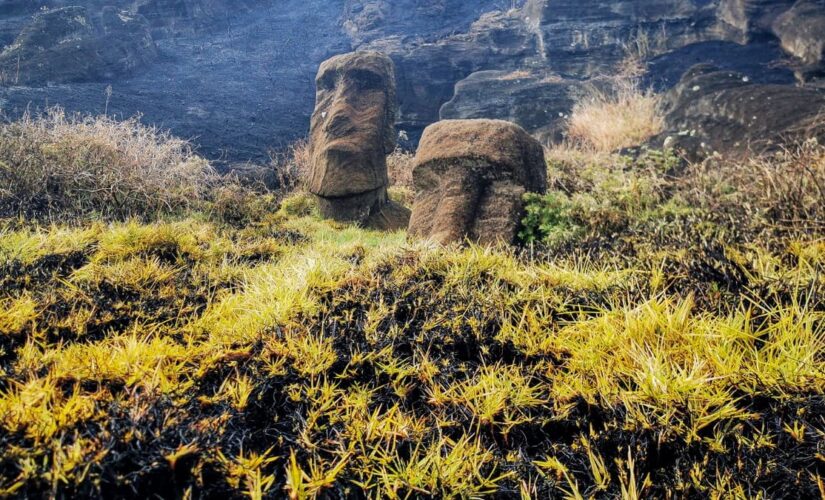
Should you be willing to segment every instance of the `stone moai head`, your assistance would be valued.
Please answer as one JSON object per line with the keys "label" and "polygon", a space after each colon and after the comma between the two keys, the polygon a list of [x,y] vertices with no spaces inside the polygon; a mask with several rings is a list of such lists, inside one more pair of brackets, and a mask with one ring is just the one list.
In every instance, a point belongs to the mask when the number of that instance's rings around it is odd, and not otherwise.
{"label": "stone moai head", "polygon": [[322,216],[336,220],[363,224],[386,204],[388,183],[386,156],[394,150],[396,143],[395,123],[397,111],[394,65],[388,56],[374,52],[355,52],[334,57],[321,64],[316,80],[316,106],[311,119],[310,150],[312,164],[308,189],[319,198]]}
{"label": "stone moai head", "polygon": [[524,208],[523,195],[528,192],[544,193],[547,186],[547,175],[542,146],[523,129],[512,123],[496,120],[444,120],[425,128],[416,156],[413,177],[416,194],[409,227],[410,234],[442,243],[460,242],[468,240],[482,244],[511,243],[515,241]]}

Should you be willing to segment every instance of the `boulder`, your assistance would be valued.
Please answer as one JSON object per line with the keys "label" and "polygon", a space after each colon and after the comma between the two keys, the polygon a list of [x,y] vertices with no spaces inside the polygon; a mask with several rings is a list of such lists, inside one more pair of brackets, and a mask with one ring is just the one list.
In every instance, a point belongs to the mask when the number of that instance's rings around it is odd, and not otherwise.
{"label": "boulder", "polygon": [[805,81],[825,74],[825,34],[825,0],[798,0],[792,8],[776,18],[772,26],[773,31],[781,42],[783,48],[790,54],[794,56],[802,63],[802,67],[797,73],[800,80]]}
{"label": "boulder", "polygon": [[743,74],[731,71],[720,71],[711,65],[699,65],[688,71],[680,82],[665,95],[666,131],[653,140],[654,146],[674,148],[691,160],[699,160],[714,153],[727,154],[762,153],[787,146],[812,137],[825,139],[825,123],[821,118],[825,112],[825,93],[814,89],[772,84],[756,84]]}
{"label": "boulder", "polygon": [[444,120],[425,128],[416,156],[413,176],[415,199],[409,230],[411,235],[429,239],[443,244],[468,240],[482,244],[511,243],[515,241],[523,213],[523,195],[528,192],[544,193],[547,187],[547,175],[542,146],[523,129],[515,124],[498,120]]}
{"label": "boulder", "polygon": [[394,69],[391,59],[377,52],[356,52],[334,57],[321,64],[316,81],[316,106],[311,119],[310,144],[311,168],[308,190],[318,197],[322,216],[330,219],[383,229],[396,229],[406,226],[405,210],[389,201],[387,193],[388,181],[386,156],[394,150],[397,136],[395,126],[397,111]]}
{"label": "boulder", "polygon": [[792,6],[795,0],[720,0],[718,8],[718,14],[721,30],[726,31],[739,43],[749,43],[770,33],[772,23],[776,17]]}
{"label": "boulder", "polygon": [[103,8],[99,26],[95,26],[84,7],[66,7],[42,12],[35,15],[10,46],[0,53],[0,72],[6,85],[45,85],[49,83],[64,83],[109,80],[115,77],[131,74],[138,68],[146,65],[156,58],[157,51],[144,18],[110,8]]}

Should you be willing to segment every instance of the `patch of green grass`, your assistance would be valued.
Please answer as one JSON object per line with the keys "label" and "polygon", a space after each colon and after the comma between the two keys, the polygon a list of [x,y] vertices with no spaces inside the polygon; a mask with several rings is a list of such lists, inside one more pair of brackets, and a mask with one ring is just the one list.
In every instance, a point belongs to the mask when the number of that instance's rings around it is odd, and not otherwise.
{"label": "patch of green grass", "polygon": [[582,231],[581,227],[574,222],[572,214],[573,210],[572,203],[565,194],[557,191],[542,195],[527,193],[524,198],[526,206],[526,215],[522,222],[523,226],[519,236],[526,243],[534,243],[538,241],[553,246],[575,239]]}

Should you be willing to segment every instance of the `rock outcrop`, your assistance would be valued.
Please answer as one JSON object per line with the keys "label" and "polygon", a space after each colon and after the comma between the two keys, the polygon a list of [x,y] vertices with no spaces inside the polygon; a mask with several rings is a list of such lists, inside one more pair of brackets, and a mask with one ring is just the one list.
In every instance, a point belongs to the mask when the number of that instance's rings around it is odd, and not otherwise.
{"label": "rock outcrop", "polygon": [[553,143],[563,140],[567,118],[576,101],[584,95],[584,87],[579,79],[565,78],[557,74],[544,72],[533,73],[522,70],[515,71],[482,71],[474,73],[456,84],[453,98],[440,108],[440,119],[498,119],[517,123],[543,143]]}
{"label": "rock outcrop", "polygon": [[745,44],[764,37],[770,32],[773,20],[793,5],[795,0],[720,0],[717,10],[720,30],[724,31],[736,41],[740,43]]}
{"label": "rock outcrop", "polygon": [[[558,140],[564,115],[569,113],[573,100],[596,79],[613,73],[629,54],[652,65],[643,81],[667,91],[692,64],[709,63],[747,75],[753,82],[786,84],[791,76],[808,86],[823,85],[821,0],[278,0],[0,0],[0,43],[8,47],[0,58],[0,102],[9,117],[59,103],[71,112],[110,113],[126,116],[142,113],[146,122],[159,124],[179,136],[193,139],[202,155],[229,163],[266,160],[267,149],[283,147],[306,134],[313,107],[312,79],[319,63],[336,54],[369,49],[390,55],[396,65],[399,125],[414,146],[423,129],[441,118],[499,118],[515,121],[543,140]],[[85,6],[85,27],[59,16],[41,13]],[[47,45],[30,43],[38,34],[60,34]],[[118,19],[103,14],[114,7]],[[62,45],[64,38],[82,43]]]}
{"label": "rock outcrop", "polygon": [[666,131],[653,141],[654,145],[673,148],[692,160],[699,160],[716,152],[732,153],[741,152],[765,152],[811,137],[825,138],[825,92],[786,85],[756,84],[743,74],[730,71],[721,71],[710,65],[700,65],[691,69],[678,84],[665,95]]}
{"label": "rock outcrop", "polygon": [[798,0],[792,8],[776,18],[772,25],[773,31],[781,42],[783,48],[798,59],[802,63],[797,72],[798,77],[802,82],[825,77],[825,0]]}
{"label": "rock outcrop", "polygon": [[343,10],[342,23],[343,28],[356,46],[376,40],[396,36],[417,38],[423,41],[431,41],[450,36],[458,32],[466,32],[472,23],[485,13],[511,5],[510,1],[490,0],[347,0]]}
{"label": "rock outcrop", "polygon": [[231,19],[240,12],[246,12],[263,2],[259,0],[234,0],[230,2],[223,0],[135,0],[133,11],[144,16],[155,30],[156,34],[160,37],[185,34],[195,34],[198,30],[205,29],[220,28],[225,29],[231,27]]}
{"label": "rock outcrop", "polygon": [[525,10],[526,20],[538,37],[542,55],[551,69],[565,76],[588,77],[597,74],[612,73],[616,67],[638,43],[642,43],[640,50],[652,56],[690,44],[725,36],[717,30],[718,21],[715,3],[702,0],[669,1],[665,0],[528,0]]}
{"label": "rock outcrop", "polygon": [[[751,77],[785,83],[793,82],[793,72],[775,67],[783,55],[777,43],[763,40],[753,41],[746,47],[733,42],[745,39],[744,26],[732,27],[722,20],[720,3],[701,0],[682,2],[654,0],[604,2],[599,0],[570,1],[529,0],[515,16],[534,38],[530,49],[518,58],[515,67],[492,64],[493,71],[478,71],[456,82],[452,98],[441,107],[441,119],[472,118],[494,118],[514,121],[544,142],[561,141],[566,118],[577,100],[593,85],[600,85],[603,77],[614,73],[629,56],[655,62],[642,80],[659,90],[671,88],[688,68],[696,63],[713,62],[745,73]],[[761,10],[751,7],[741,14],[750,20],[769,8],[763,5]]]}
{"label": "rock outcrop", "polygon": [[389,200],[387,194],[388,180],[386,156],[394,150],[397,136],[395,125],[397,113],[395,78],[393,63],[387,56],[374,52],[357,52],[334,57],[321,64],[316,80],[316,106],[311,121],[310,153],[312,164],[309,182],[309,191],[318,197],[321,213],[324,217],[345,222],[353,222],[367,227],[392,230],[405,227],[409,218],[405,211]]}
{"label": "rock outcrop", "polygon": [[440,107],[454,96],[456,83],[477,71],[488,69],[500,69],[515,70],[526,60],[536,55],[536,39],[515,12],[507,13],[496,12],[483,15],[469,27],[468,32],[450,36],[435,41],[409,40],[394,37],[373,41],[363,47],[388,54],[394,60],[397,70],[399,101],[399,126],[416,137],[428,125],[439,120]]}
{"label": "rock outcrop", "polygon": [[107,79],[130,74],[152,62],[157,56],[156,48],[145,20],[140,16],[133,16],[110,7],[103,9],[99,26],[95,26],[84,7],[67,7],[42,12],[35,15],[12,44],[0,54],[0,70],[7,85],[44,85],[50,83],[80,82]]}
{"label": "rock outcrop", "polygon": [[45,5],[45,0],[2,0],[0,3],[0,15],[7,16],[11,16],[30,12],[35,9],[37,9]]}
{"label": "rock outcrop", "polygon": [[699,64],[709,64],[724,70],[744,74],[751,82],[793,85],[796,81],[793,69],[782,64],[787,57],[776,42],[755,42],[744,45],[732,42],[716,41],[709,41],[689,45],[652,58],[647,63],[647,71],[643,77],[641,85],[645,88],[651,87],[658,92],[666,91],[674,87],[691,68]]}
{"label": "rock outcrop", "polygon": [[445,120],[432,125],[425,130],[416,155],[413,178],[416,195],[409,230],[410,234],[442,243],[471,241],[483,244],[511,243],[515,240],[523,211],[523,195],[527,192],[545,192],[547,187],[547,175],[542,146],[518,125],[498,120]]}

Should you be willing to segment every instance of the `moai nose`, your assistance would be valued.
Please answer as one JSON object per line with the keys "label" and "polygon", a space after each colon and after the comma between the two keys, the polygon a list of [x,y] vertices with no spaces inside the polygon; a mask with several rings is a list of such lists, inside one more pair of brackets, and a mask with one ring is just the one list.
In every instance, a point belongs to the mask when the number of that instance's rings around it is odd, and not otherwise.
{"label": "moai nose", "polygon": [[326,119],[324,128],[326,132],[335,137],[345,135],[352,132],[353,124],[351,119],[346,112],[339,112],[333,111]]}

